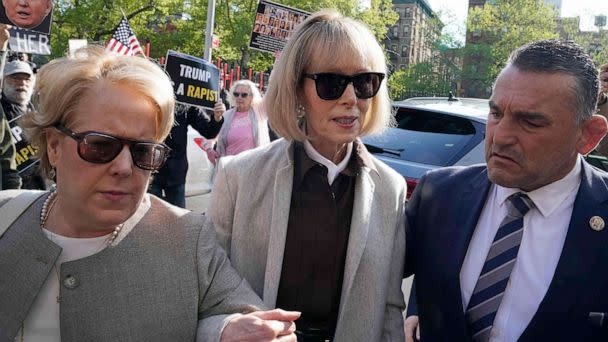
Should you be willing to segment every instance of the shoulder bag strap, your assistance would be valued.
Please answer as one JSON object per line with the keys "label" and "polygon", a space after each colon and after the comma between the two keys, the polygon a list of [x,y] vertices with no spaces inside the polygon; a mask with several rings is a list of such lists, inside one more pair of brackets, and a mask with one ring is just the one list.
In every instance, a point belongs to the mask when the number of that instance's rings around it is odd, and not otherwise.
{"label": "shoulder bag strap", "polygon": [[6,190],[3,192],[12,191],[19,193],[0,208],[0,217],[4,218],[0,222],[0,238],[4,233],[23,212],[37,199],[47,192],[43,191],[28,191],[10,190]]}

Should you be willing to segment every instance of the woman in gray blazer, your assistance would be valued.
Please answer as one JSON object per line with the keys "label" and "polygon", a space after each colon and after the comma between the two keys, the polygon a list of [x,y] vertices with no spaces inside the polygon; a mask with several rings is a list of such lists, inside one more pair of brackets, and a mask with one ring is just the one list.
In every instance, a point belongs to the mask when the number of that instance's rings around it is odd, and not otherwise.
{"label": "woman in gray blazer", "polygon": [[[212,228],[204,217],[170,205],[145,192],[152,172],[160,169],[170,150],[161,142],[168,134],[173,123],[174,97],[171,82],[163,70],[148,60],[138,57],[112,55],[100,47],[93,47],[77,53],[75,57],[57,59],[42,67],[36,81],[35,111],[26,114],[24,123],[38,151],[43,172],[57,183],[50,193],[0,192],[0,341],[195,341],[216,341],[228,339],[243,341],[269,341],[278,336],[285,340],[295,341],[293,321],[299,314],[275,311],[226,316],[230,314],[254,311],[262,302],[231,266],[223,250],[217,245]],[[32,200],[22,202],[25,195]]]}
{"label": "woman in gray blazer", "polygon": [[403,219],[406,185],[404,179],[369,153],[358,138],[363,135],[381,131],[392,121],[391,108],[385,81],[386,65],[382,49],[368,29],[362,24],[332,11],[324,11],[312,15],[295,31],[274,68],[264,101],[272,128],[283,138],[269,145],[221,160],[218,165],[209,214],[213,221],[220,240],[235,267],[268,306],[301,311],[297,334],[300,341],[404,341],[402,311],[405,307],[401,287],[405,245]]}

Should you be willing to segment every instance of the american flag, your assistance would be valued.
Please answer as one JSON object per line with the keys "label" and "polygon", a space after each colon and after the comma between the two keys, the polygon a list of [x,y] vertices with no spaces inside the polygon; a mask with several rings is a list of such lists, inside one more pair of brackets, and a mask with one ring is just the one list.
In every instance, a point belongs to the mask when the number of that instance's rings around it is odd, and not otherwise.
{"label": "american flag", "polygon": [[135,55],[140,54],[144,55],[140,45],[136,36],[129,24],[125,16],[123,16],[119,24],[115,30],[112,36],[107,45],[106,50],[125,55]]}

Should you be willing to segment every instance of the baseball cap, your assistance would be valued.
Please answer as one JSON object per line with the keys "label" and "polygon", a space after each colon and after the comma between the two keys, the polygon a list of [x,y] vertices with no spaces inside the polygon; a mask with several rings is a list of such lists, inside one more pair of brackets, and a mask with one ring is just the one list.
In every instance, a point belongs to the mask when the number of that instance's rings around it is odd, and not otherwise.
{"label": "baseball cap", "polygon": [[28,75],[32,76],[33,74],[32,68],[30,66],[27,62],[19,61],[20,60],[15,60],[8,63],[6,63],[4,70],[4,77],[15,74],[20,73],[28,74]]}

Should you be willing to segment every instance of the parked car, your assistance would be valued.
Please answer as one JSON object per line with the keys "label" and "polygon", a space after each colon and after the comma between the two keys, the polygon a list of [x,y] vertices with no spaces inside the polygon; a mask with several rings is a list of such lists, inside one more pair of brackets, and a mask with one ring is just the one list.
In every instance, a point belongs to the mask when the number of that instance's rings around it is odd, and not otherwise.
{"label": "parked car", "polygon": [[[442,97],[421,97],[394,102],[397,127],[389,129],[381,135],[364,137],[363,142],[371,153],[394,169],[404,177],[408,186],[408,198],[425,172],[439,167],[485,163],[484,143],[486,122],[489,111],[489,101],[485,99]],[[604,171],[608,171],[608,159],[593,152],[584,158],[591,164]]]}
{"label": "parked car", "polygon": [[381,135],[367,136],[363,138],[363,142],[371,153],[404,176],[408,186],[408,199],[422,175],[427,171],[441,167],[456,165],[469,165],[485,162],[484,155],[484,147],[485,127],[489,109],[488,100],[467,98],[458,99],[451,97],[423,97],[409,99],[394,103],[397,127],[389,129]]}

